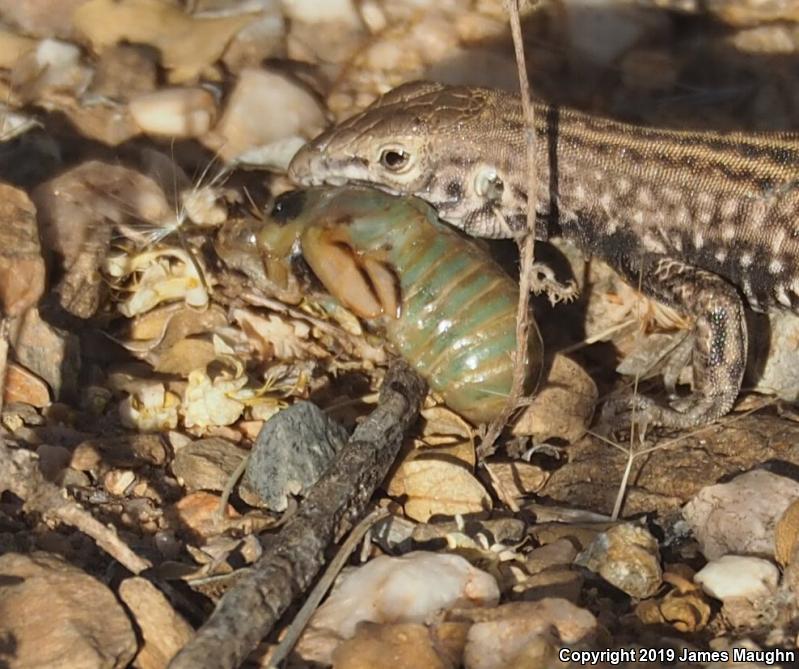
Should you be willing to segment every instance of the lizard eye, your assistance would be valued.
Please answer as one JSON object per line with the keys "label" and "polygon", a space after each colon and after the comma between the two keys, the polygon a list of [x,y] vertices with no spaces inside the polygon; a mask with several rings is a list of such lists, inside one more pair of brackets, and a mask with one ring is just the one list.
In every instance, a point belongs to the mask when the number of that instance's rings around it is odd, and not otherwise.
{"label": "lizard eye", "polygon": [[501,200],[504,190],[504,183],[494,168],[483,168],[477,174],[474,182],[475,192],[481,197],[487,200],[496,201]]}
{"label": "lizard eye", "polygon": [[390,148],[382,151],[379,158],[380,164],[388,170],[396,172],[401,170],[408,165],[410,158],[410,154],[402,149],[400,148]]}

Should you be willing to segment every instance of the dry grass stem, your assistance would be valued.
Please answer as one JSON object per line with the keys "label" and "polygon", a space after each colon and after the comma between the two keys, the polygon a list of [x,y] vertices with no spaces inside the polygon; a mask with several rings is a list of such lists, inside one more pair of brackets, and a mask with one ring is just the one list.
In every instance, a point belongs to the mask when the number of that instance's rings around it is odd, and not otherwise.
{"label": "dry grass stem", "polygon": [[489,426],[479,448],[479,455],[484,458],[495,451],[495,443],[512,414],[522,403],[527,364],[527,340],[529,329],[529,297],[533,279],[536,212],[535,197],[537,186],[534,110],[526,65],[519,10],[519,0],[507,0],[506,5],[508,11],[518,71],[521,97],[526,127],[526,147],[529,202],[527,212],[526,232],[518,241],[521,267],[516,327],[516,352],[512,388],[505,407],[501,413]]}

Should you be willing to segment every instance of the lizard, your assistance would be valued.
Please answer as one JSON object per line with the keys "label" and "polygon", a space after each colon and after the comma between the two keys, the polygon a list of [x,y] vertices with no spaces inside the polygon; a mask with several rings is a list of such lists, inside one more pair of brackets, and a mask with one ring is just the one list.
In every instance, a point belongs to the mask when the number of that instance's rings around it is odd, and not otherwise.
{"label": "lizard", "polygon": [[289,177],[298,184],[360,182],[397,194],[418,196],[435,206],[441,218],[470,235],[489,238],[514,238],[524,233],[528,203],[535,205],[537,240],[559,235],[576,244],[584,253],[600,257],[645,294],[692,317],[692,363],[694,383],[690,396],[668,405],[641,394],[624,400],[626,414],[636,411],[637,420],[675,428],[690,428],[711,422],[730,412],[740,391],[746,362],[748,339],[744,302],[757,312],[779,307],[799,312],[799,132],[730,133],[664,129],[629,124],[535,101],[536,192],[530,197],[526,169],[526,129],[520,96],[503,91],[416,81],[391,90],[361,112],[326,131],[299,150],[289,165]]}

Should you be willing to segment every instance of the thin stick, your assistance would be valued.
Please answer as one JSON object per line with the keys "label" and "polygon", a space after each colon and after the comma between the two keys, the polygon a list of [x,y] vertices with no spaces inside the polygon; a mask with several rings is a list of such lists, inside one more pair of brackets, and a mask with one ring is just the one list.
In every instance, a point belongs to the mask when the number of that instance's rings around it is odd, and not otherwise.
{"label": "thin stick", "polygon": [[493,453],[495,449],[494,445],[510,417],[520,404],[522,399],[527,368],[527,343],[529,328],[529,296],[532,285],[535,237],[537,179],[535,146],[536,142],[534,111],[525,60],[518,0],[506,0],[518,71],[521,97],[525,126],[528,186],[528,203],[525,235],[517,242],[519,246],[521,269],[516,327],[516,351],[512,387],[505,407],[499,416],[490,424],[479,449],[479,455],[483,458]]}
{"label": "thin stick", "polygon": [[0,316],[0,411],[2,411],[4,404],[5,382],[7,372],[7,368],[9,347],[9,318]]}
{"label": "thin stick", "polygon": [[37,456],[28,450],[11,448],[4,441],[0,439],[0,493],[8,490],[24,501],[24,508],[28,511],[37,512],[74,527],[93,539],[98,546],[134,574],[140,574],[151,567],[150,562],[136,554],[118,535],[113,527],[104,525],[76,503],[65,496],[63,490],[54,484],[45,480],[39,468]]}

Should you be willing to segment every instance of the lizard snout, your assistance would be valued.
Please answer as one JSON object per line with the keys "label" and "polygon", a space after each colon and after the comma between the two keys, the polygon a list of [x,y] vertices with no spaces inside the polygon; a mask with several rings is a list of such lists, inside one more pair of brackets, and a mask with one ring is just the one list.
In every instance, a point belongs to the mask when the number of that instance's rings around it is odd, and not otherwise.
{"label": "lizard snout", "polygon": [[287,173],[290,179],[295,183],[302,186],[320,185],[323,164],[323,157],[321,153],[316,150],[312,144],[307,144],[298,150],[290,162]]}

